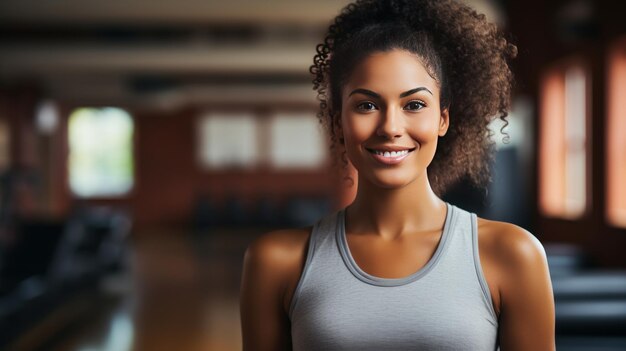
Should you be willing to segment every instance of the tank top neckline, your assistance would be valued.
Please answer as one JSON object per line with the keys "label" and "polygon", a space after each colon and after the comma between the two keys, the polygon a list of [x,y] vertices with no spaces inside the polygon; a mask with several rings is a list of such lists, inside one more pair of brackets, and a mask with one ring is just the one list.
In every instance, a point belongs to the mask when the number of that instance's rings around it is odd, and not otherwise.
{"label": "tank top neckline", "polygon": [[454,206],[445,201],[447,210],[441,237],[433,255],[425,265],[415,272],[407,276],[398,278],[385,278],[372,275],[362,270],[355,261],[350,251],[347,241],[345,230],[345,212],[346,208],[341,209],[337,214],[337,218],[336,239],[343,261],[354,276],[362,281],[372,285],[389,287],[405,285],[418,280],[424,276],[433,269],[442,256],[449,238],[453,222]]}

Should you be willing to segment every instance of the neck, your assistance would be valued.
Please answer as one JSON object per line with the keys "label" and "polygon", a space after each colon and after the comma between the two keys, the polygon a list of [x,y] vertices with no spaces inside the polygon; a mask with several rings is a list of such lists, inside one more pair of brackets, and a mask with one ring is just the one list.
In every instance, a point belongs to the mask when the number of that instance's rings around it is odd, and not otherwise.
{"label": "neck", "polygon": [[381,187],[370,182],[359,174],[357,194],[355,199],[346,209],[346,232],[378,235],[387,240],[393,240],[410,233],[440,231],[446,215],[446,204],[433,192],[428,180],[427,174],[423,173],[420,177],[403,187],[391,189]]}

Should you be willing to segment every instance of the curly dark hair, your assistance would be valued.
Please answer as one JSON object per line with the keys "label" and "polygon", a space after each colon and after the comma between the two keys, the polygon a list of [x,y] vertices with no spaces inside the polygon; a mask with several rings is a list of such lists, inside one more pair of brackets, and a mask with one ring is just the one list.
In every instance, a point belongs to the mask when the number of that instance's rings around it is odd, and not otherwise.
{"label": "curly dark hair", "polygon": [[358,0],[345,6],[329,27],[323,42],[317,45],[310,71],[314,76],[313,83],[319,102],[317,117],[330,137],[333,168],[337,166],[337,161],[341,160],[345,169],[348,163],[343,137],[340,132],[341,89],[358,61],[374,52],[384,52],[393,49],[404,49],[417,55],[427,71],[438,83],[441,92],[440,107],[449,109],[450,123],[447,134],[440,138],[434,158],[428,168],[428,178],[434,192],[440,197],[464,176],[478,187],[483,188],[491,181],[490,165],[494,158],[495,142],[491,139],[494,133],[487,128],[489,123],[498,117],[505,122],[500,131],[505,134],[504,143],[508,142],[509,135],[502,131],[508,124],[507,118],[513,81],[513,76],[508,62],[517,55],[517,48],[504,38],[504,34],[482,14],[455,0]]}

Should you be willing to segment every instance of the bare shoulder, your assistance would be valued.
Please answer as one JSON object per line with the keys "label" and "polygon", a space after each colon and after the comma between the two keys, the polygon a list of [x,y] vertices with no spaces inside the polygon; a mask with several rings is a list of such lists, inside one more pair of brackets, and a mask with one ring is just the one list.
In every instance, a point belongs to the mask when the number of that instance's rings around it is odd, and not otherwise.
{"label": "bare shoulder", "polygon": [[[513,350],[554,350],[555,315],[554,298],[545,249],[538,239],[526,229],[511,223],[478,219],[479,247],[484,256],[487,280],[491,279],[493,286],[492,294],[497,296],[499,323],[499,338],[502,349]],[[534,335],[533,339],[527,336]]]}
{"label": "bare shoulder", "polygon": [[[510,291],[519,290],[519,285],[529,283],[521,281],[520,277],[528,276],[528,272],[547,272],[547,262],[544,249],[540,242],[533,234],[521,227],[511,223],[486,219],[477,217],[478,241],[481,265],[491,294],[494,310],[499,318],[504,307],[504,301],[511,298]],[[545,284],[545,277],[542,282]]]}
{"label": "bare shoulder", "polygon": [[279,297],[286,312],[288,306],[294,289],[304,265],[308,248],[308,240],[312,229],[312,225],[307,227],[283,229],[271,231],[263,234],[258,237],[251,242],[246,250],[244,258],[244,265],[248,270],[252,270],[257,278],[270,284],[274,284],[274,288],[280,293]]}
{"label": "bare shoulder", "polygon": [[310,231],[310,226],[305,228],[293,228],[276,230],[264,233],[252,241],[248,246],[246,252],[246,256],[257,261],[262,261],[256,263],[271,264],[282,264],[296,256],[298,251],[302,249],[306,245]]}
{"label": "bare shoulder", "polygon": [[291,283],[293,272],[297,271],[300,259],[303,254],[307,236],[305,227],[300,229],[286,229],[273,231],[262,234],[251,242],[245,250],[240,290],[240,314],[242,330],[243,349],[281,350],[290,348],[290,323],[283,304],[286,288]]}
{"label": "bare shoulder", "polygon": [[494,260],[510,268],[518,268],[538,266],[544,263],[546,256],[544,248],[538,239],[531,233],[527,230],[517,225],[511,223],[480,218],[478,220],[479,241],[482,251],[488,254]]}

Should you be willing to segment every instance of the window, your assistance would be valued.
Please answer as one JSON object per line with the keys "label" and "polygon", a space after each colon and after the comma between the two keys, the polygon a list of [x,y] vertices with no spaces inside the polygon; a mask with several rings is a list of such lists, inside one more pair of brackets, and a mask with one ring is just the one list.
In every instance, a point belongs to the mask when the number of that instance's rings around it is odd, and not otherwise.
{"label": "window", "polygon": [[213,169],[249,169],[256,166],[259,162],[259,158],[260,154],[258,145],[257,130],[257,121],[255,117],[252,113],[211,113],[206,115],[198,120],[198,139],[199,161],[202,167]]}
{"label": "window", "polygon": [[541,79],[539,149],[539,206],[544,215],[571,219],[580,217],[586,212],[587,206],[588,191],[587,140],[590,105],[589,101],[589,76],[584,66],[576,61],[556,67],[548,71]]}
{"label": "window", "polygon": [[272,167],[280,169],[294,168],[307,169],[319,168],[325,160],[326,153],[324,136],[320,125],[314,112],[309,113],[279,113],[273,116],[270,121],[270,143],[269,158]]}
{"label": "window", "polygon": [[626,137],[626,106],[623,98],[626,94],[626,37],[613,47],[609,54],[607,95],[608,99],[608,114],[606,130],[606,148],[607,152],[606,159],[607,172],[606,191],[606,211],[607,221],[615,226],[626,227]]}
{"label": "window", "polygon": [[266,166],[280,170],[307,169],[319,169],[326,159],[326,145],[323,131],[314,112],[278,112],[267,117],[257,115],[252,112],[224,113],[215,112],[209,113],[198,119],[197,129],[198,151],[199,164],[206,169],[229,169],[252,170],[262,166]]}
{"label": "window", "polygon": [[69,183],[71,191],[79,197],[106,197],[123,195],[129,192],[133,185],[134,164],[133,159],[133,121],[130,115],[124,110],[112,107],[103,108],[78,108],[71,113],[68,124],[69,148]]}

